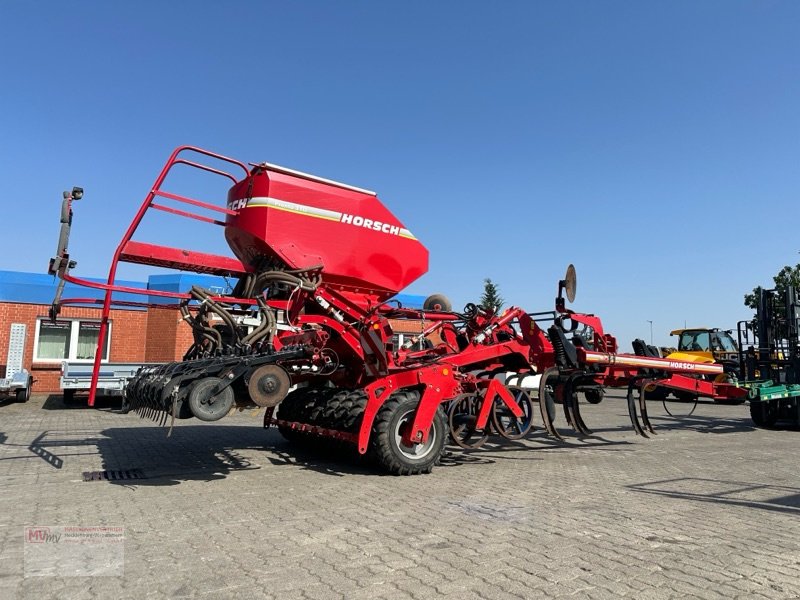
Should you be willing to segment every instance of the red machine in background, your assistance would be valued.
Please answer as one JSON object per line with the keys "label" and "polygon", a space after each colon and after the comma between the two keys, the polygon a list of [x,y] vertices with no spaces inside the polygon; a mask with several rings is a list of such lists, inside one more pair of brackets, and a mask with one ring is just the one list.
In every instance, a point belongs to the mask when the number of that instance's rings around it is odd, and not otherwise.
{"label": "red machine in background", "polygon": [[[180,147],[173,152],[115,252],[105,285],[74,277],[68,247],[73,195],[65,194],[59,248],[48,269],[63,280],[105,290],[99,344],[104,339],[114,291],[172,297],[195,337],[182,361],[142,369],[126,390],[126,403],[138,412],[162,420],[196,417],[210,422],[222,418],[237,404],[266,407],[264,426],[274,425],[292,442],[326,438],[354,444],[362,455],[370,451],[385,470],[398,474],[428,473],[439,460],[448,437],[465,448],[483,444],[490,429],[509,439],[523,438],[531,428],[534,410],[530,396],[521,388],[505,385],[497,376],[502,373],[542,373],[538,403],[548,433],[560,437],[553,424],[556,403],[562,403],[567,421],[581,434],[590,435],[581,415],[578,392],[599,398],[605,386],[628,386],[628,407],[635,430],[642,435],[653,431],[646,412],[645,390],[652,385],[712,394],[738,394],[736,386],[709,380],[722,372],[722,366],[677,362],[650,356],[619,353],[616,340],[604,331],[599,318],[568,310],[564,299],[573,300],[577,281],[572,266],[560,284],[554,312],[530,313],[513,306],[498,314],[470,304],[461,313],[448,310],[423,311],[404,308],[390,298],[427,271],[428,253],[424,246],[387,210],[373,192],[266,163],[247,165],[195,147]],[[222,226],[235,258],[134,241],[133,236],[149,209]],[[239,280],[230,294],[222,298],[196,286],[187,294],[138,290],[115,285],[116,268],[120,261],[233,277]],[[233,183],[224,207],[161,190],[168,173],[178,164],[226,177]],[[430,324],[418,340],[425,348],[395,347],[389,319],[418,319]],[[186,158],[193,154],[215,159],[243,171],[240,177]],[[62,304],[94,302],[86,298],[62,299],[60,288],[50,313],[55,318]],[[166,204],[164,200],[224,216],[224,220]],[[90,401],[94,402],[101,353],[97,351]]]}

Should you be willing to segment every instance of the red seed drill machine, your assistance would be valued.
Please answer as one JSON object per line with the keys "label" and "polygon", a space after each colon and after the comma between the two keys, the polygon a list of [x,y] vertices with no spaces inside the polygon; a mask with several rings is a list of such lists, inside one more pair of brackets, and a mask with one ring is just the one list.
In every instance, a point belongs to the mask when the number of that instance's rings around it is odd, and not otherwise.
{"label": "red seed drill machine", "polygon": [[[654,431],[647,416],[645,390],[656,386],[714,397],[738,397],[747,392],[721,380],[722,366],[666,360],[644,346],[634,354],[619,353],[616,338],[605,332],[599,317],[569,311],[565,302],[574,300],[576,280],[572,266],[560,283],[554,311],[531,313],[513,305],[498,314],[470,303],[458,313],[440,296],[425,304],[433,310],[407,309],[391,298],[428,271],[428,250],[382,203],[373,192],[267,163],[246,164],[199,148],[183,146],[172,153],[115,250],[105,285],[73,276],[68,246],[73,201],[82,190],[65,193],[58,250],[48,270],[62,280],[50,313],[54,319],[63,304],[89,304],[97,301],[86,298],[61,298],[64,281],[104,290],[98,349],[103,343],[115,292],[170,298],[192,331],[194,340],[181,361],[143,368],[126,386],[126,406],[163,422],[194,417],[207,421],[219,420],[237,406],[265,407],[264,426],[275,426],[289,441],[308,444],[325,438],[372,455],[379,467],[393,474],[427,473],[439,462],[448,439],[465,448],[479,447],[491,432],[512,440],[522,438],[531,430],[535,405],[525,388],[505,384],[505,374],[541,374],[537,403],[548,433],[561,437],[552,423],[559,403],[569,424],[581,435],[592,434],[581,416],[578,393],[598,400],[605,386],[626,387],[629,413],[635,431],[645,437]],[[133,240],[144,216],[152,209],[222,227],[234,258]],[[120,261],[229,277],[238,281],[230,292],[222,296],[196,286],[186,293],[136,289],[114,283]],[[162,189],[168,174],[179,164],[231,180],[225,205],[201,201]],[[414,344],[395,345],[390,320],[421,320],[426,326]],[[89,403],[93,406],[101,356],[97,350]],[[233,174],[210,164],[227,165]]]}

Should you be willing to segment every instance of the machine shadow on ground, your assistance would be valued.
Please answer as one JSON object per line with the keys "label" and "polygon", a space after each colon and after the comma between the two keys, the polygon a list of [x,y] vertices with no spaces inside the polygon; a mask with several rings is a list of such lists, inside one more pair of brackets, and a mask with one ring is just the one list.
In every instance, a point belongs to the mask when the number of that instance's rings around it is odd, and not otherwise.
{"label": "machine shadow on ground", "polygon": [[40,433],[29,444],[8,444],[6,434],[0,434],[0,445],[15,452],[15,454],[0,457],[0,461],[35,459],[42,460],[55,469],[61,470],[65,463],[65,458],[97,454],[96,446],[99,441],[98,432],[90,430],[79,430],[61,431],[49,430]]}
{"label": "machine shadow on ground", "polygon": [[[305,447],[287,442],[274,430],[266,431],[260,427],[213,425],[182,425],[175,426],[170,436],[168,427],[115,427],[98,430],[45,430],[28,444],[19,445],[18,453],[0,460],[26,459],[43,461],[56,470],[75,470],[76,478],[81,477],[86,466],[75,466],[79,459],[98,455],[100,470],[108,473],[139,472],[142,478],[132,479],[122,478],[99,482],[118,485],[171,486],[187,481],[211,481],[223,479],[235,472],[270,468],[293,467],[338,477],[358,475],[376,476],[383,474],[367,457],[358,456],[353,448],[345,448],[322,444],[317,447]],[[510,460],[542,460],[540,453],[530,450],[546,450],[578,451],[585,449],[612,451],[631,450],[627,441],[589,440],[561,442],[544,437],[541,433],[520,441],[492,440],[478,450],[464,450],[455,446],[448,446],[438,469],[447,469],[472,465],[487,465]]]}
{"label": "machine shadow on ground", "polygon": [[[288,443],[275,429],[266,430],[256,425],[189,424],[179,421],[170,433],[170,427],[110,427],[100,430],[45,430],[28,444],[22,444],[13,455],[1,460],[23,459],[42,460],[54,469],[76,470],[76,476],[82,475],[82,468],[73,466],[79,457],[99,456],[102,470],[110,472],[141,471],[143,479],[108,481],[113,484],[162,486],[177,485],[184,481],[210,481],[222,479],[238,471],[287,467],[299,468],[333,476],[362,475],[376,476],[382,473],[368,459],[358,456],[353,448],[342,449],[325,443],[306,446]],[[485,465],[514,460],[542,460],[542,451],[578,452],[582,451],[631,452],[639,439],[633,433],[626,413],[618,411],[615,405],[614,419],[619,425],[593,428],[593,435],[581,436],[567,427],[563,415],[559,412],[556,425],[564,440],[547,437],[540,423],[523,440],[511,441],[493,435],[480,449],[466,450],[450,445],[439,467],[445,469],[471,465]],[[651,409],[651,419],[658,432],[685,429],[706,433],[733,433],[754,430],[749,420],[701,415],[667,417]],[[50,394],[41,407],[46,410],[89,409],[81,405],[64,405],[61,394]],[[104,412],[114,412],[119,405],[120,398],[108,397],[99,399],[98,408]],[[591,428],[592,407],[586,407],[584,414]],[[636,491],[651,493],[667,493],[647,488]],[[609,412],[605,412],[601,421],[608,425]],[[629,439],[621,439],[620,434],[630,434]],[[4,437],[0,436],[0,444],[6,445]]]}
{"label": "machine shadow on ground", "polygon": [[625,486],[630,490],[641,493],[691,501],[720,504],[778,512],[800,516],[800,488],[725,480],[687,477],[641,483]]}
{"label": "machine shadow on ground", "polygon": [[[88,405],[88,395],[76,395],[72,401],[65,401],[63,394],[49,394],[42,405],[42,410],[60,410],[91,409]],[[97,396],[95,402],[94,409],[112,412],[118,412],[121,408],[122,404],[122,400],[121,396]]]}
{"label": "machine shadow on ground", "polygon": [[[652,400],[647,403],[648,417],[657,433],[661,431],[680,430],[688,430],[704,433],[726,434],[753,431],[757,429],[748,416],[738,417],[733,418],[726,415],[718,415],[699,414],[693,410],[694,402],[685,402],[668,400],[666,409],[661,401]],[[609,396],[602,402],[607,404],[609,400],[618,405],[619,410],[618,417],[620,424],[616,426],[592,427],[592,407],[583,406],[582,413],[584,419],[591,430],[596,434],[603,433],[624,432],[632,429],[625,405],[626,399],[621,396]],[[697,406],[708,410],[723,409],[726,405],[719,405],[712,401],[700,401]],[[559,417],[563,416],[559,411]]]}
{"label": "machine shadow on ground", "polygon": [[[122,471],[139,470],[144,477],[133,481],[117,480],[108,483],[124,485],[163,486],[177,485],[185,481],[211,481],[223,479],[235,472],[255,470],[263,468],[254,461],[261,461],[270,440],[267,433],[260,427],[214,425],[187,425],[180,424],[172,428],[156,426],[152,427],[108,428],[100,432],[97,449],[102,461],[102,469],[106,471]],[[131,456],[131,449],[137,449],[136,453]]]}

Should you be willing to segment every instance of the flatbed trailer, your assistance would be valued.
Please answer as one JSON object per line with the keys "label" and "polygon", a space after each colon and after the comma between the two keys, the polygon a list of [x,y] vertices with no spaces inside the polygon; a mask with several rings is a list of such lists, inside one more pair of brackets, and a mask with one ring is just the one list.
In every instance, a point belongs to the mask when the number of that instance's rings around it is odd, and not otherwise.
{"label": "flatbed trailer", "polygon": [[32,378],[26,369],[13,374],[11,377],[7,377],[0,379],[0,398],[14,396],[17,402],[25,402],[30,398]]}
{"label": "flatbed trailer", "polygon": [[[142,363],[110,362],[101,364],[97,382],[97,391],[98,395],[117,396],[123,395],[125,388],[130,380],[144,367],[156,366],[161,363]],[[73,402],[77,392],[90,392],[94,365],[90,362],[62,361],[60,385],[65,402]]]}
{"label": "flatbed trailer", "polygon": [[0,398],[5,398],[13,395],[18,402],[26,402],[30,397],[33,378],[29,372],[23,368],[23,362],[24,346],[27,334],[27,326],[22,323],[11,323],[9,338],[9,344],[4,376],[0,380]]}

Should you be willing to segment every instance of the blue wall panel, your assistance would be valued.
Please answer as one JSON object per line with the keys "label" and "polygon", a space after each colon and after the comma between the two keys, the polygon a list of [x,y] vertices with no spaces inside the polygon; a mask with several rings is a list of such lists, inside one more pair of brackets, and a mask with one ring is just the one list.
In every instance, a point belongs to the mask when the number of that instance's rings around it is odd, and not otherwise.
{"label": "blue wall panel", "polygon": [[[57,285],[58,279],[46,274],[20,272],[0,270],[0,302],[6,302],[36,304],[49,304],[53,301]],[[120,281],[116,284],[128,287],[173,292],[186,292],[194,285],[198,285],[215,293],[228,294],[237,280],[207,275],[187,273],[176,273],[150,276],[147,282]],[[62,297],[103,299],[104,291],[80,286],[67,283]],[[115,293],[113,298],[118,301],[146,302],[167,304],[176,303],[175,299],[155,296]],[[402,303],[403,307],[421,309],[425,297],[411,294],[398,294],[394,298]],[[104,279],[86,278],[93,282],[105,283]]]}

